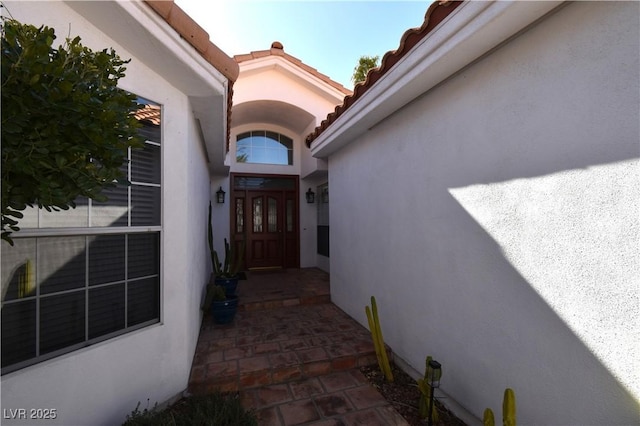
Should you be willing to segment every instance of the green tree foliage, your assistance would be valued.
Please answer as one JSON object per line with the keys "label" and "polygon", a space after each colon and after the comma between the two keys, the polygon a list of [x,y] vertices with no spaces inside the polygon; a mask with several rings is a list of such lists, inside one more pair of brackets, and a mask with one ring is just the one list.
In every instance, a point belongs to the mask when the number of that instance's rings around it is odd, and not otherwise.
{"label": "green tree foliage", "polygon": [[358,64],[354,69],[353,74],[351,79],[354,84],[355,85],[365,80],[369,70],[378,66],[379,56],[360,56]]}
{"label": "green tree foliage", "polygon": [[2,239],[12,244],[10,233],[19,229],[17,220],[23,217],[22,212],[28,205],[57,211],[75,207],[74,201],[79,195],[105,202],[102,190],[127,180],[121,168],[127,160],[128,146],[142,146],[137,131],[139,124],[132,114],[139,107],[135,96],[117,87],[118,80],[124,76],[126,60],[122,60],[112,49],[95,52],[82,45],[79,37],[69,39],[56,49],[52,47],[55,36],[54,29],[45,26],[38,28],[10,19],[2,19],[1,84],[1,140],[2,148],[1,191]]}

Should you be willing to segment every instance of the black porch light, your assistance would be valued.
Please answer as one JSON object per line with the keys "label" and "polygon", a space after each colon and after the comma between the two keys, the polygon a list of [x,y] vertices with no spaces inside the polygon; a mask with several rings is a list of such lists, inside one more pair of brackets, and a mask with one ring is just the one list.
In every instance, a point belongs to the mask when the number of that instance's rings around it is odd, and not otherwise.
{"label": "black porch light", "polygon": [[434,400],[434,390],[440,386],[440,379],[442,371],[440,363],[434,360],[430,360],[428,364],[430,372],[426,378],[428,386],[430,386],[429,404],[428,415],[428,426],[432,426],[433,398]]}
{"label": "black porch light", "polygon": [[221,185],[219,189],[216,193],[216,199],[217,203],[222,204],[225,202],[225,191],[222,190]]}
{"label": "black porch light", "polygon": [[438,361],[430,360],[429,365],[431,373],[427,378],[427,383],[430,387],[435,388],[439,388],[440,384],[441,371],[441,365]]}
{"label": "black porch light", "polygon": [[314,203],[315,201],[315,193],[309,188],[307,192],[305,194],[307,203]]}

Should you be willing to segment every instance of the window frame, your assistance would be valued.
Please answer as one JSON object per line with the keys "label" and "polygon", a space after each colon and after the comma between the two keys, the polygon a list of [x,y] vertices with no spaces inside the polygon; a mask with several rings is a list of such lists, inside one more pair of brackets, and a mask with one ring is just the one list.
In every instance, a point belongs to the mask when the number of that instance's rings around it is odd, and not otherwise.
{"label": "window frame", "polygon": [[[278,131],[263,128],[261,129],[255,129],[239,132],[235,135],[235,160],[236,164],[266,165],[267,166],[295,166],[295,138],[289,136]],[[287,163],[248,161],[251,155],[251,151],[254,146],[252,142],[254,137],[263,137],[279,143],[286,151],[287,159]],[[249,146],[250,152],[247,161],[237,161],[240,155],[238,142],[242,140],[249,140],[250,145]],[[286,147],[282,140],[284,137],[288,142],[290,140],[291,148]],[[267,136],[270,134],[277,135],[278,139]],[[265,155],[270,148],[265,146],[264,149]],[[259,133],[263,133],[263,135],[257,134]]]}
{"label": "window frame", "polygon": [[[38,239],[56,237],[84,237],[84,247],[80,253],[85,256],[85,276],[83,285],[67,290],[63,290],[42,294],[40,290],[42,282],[38,283],[37,272],[35,279],[36,294],[21,298],[2,300],[2,308],[9,305],[14,305],[35,300],[35,356],[1,367],[1,376],[66,354],[72,353],[99,343],[163,322],[163,276],[162,272],[163,258],[163,225],[164,149],[164,133],[163,124],[164,107],[160,104],[140,97],[138,103],[159,106],[159,142],[145,138],[144,145],[159,147],[159,183],[142,182],[133,180],[132,163],[132,149],[128,148],[128,161],[126,167],[127,176],[132,184],[127,187],[127,226],[97,226],[92,223],[92,214],[93,200],[87,199],[87,226],[75,226],[39,227],[42,223],[42,209],[34,208],[37,212],[36,227],[23,228],[11,235],[14,240],[35,239],[35,269],[37,270],[39,251]],[[157,235],[157,258],[152,260],[152,264],[156,264],[158,273],[142,277],[132,277],[125,273],[124,279],[91,285],[89,272],[90,244],[93,237],[107,235],[124,235],[124,248],[125,272],[130,259],[128,254],[129,236],[137,234]],[[82,342],[76,343],[42,354],[40,346],[42,340],[40,334],[40,300],[60,295],[84,292],[84,337]],[[92,289],[105,288],[111,286],[115,287],[124,283],[124,314],[125,322],[122,328],[94,337],[90,337],[91,331],[89,325],[91,311],[89,294]],[[155,296],[152,302],[156,309],[154,318],[132,325],[128,325],[127,316],[127,301],[131,299],[128,291],[130,282],[141,281],[155,277],[154,290]],[[132,212],[134,206],[132,193],[133,187],[159,187],[158,203],[160,207],[158,217],[158,224],[133,225]]]}

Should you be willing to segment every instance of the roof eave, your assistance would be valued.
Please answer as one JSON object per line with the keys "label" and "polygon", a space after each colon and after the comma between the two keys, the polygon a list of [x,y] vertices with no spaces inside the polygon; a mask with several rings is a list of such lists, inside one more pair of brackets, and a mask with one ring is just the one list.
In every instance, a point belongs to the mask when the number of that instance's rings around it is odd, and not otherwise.
{"label": "roof eave", "polygon": [[67,1],[68,5],[80,13],[97,27],[127,48],[136,60],[143,62],[188,97],[194,117],[200,122],[201,136],[205,150],[210,174],[228,174],[228,168],[223,165],[228,147],[230,112],[233,83],[239,73],[239,66],[209,41],[208,34],[177,6],[171,1],[99,2],[83,2]]}
{"label": "roof eave", "polygon": [[[365,132],[377,123],[446,79],[558,6],[562,1],[532,2],[508,1],[494,2],[480,2],[468,1],[459,6],[429,32],[405,55],[369,84],[366,91],[359,96],[357,87],[353,99],[345,98],[345,104],[336,108],[338,114],[330,115],[308,139],[313,157],[325,158],[340,149]],[[433,7],[447,7],[434,2]]]}

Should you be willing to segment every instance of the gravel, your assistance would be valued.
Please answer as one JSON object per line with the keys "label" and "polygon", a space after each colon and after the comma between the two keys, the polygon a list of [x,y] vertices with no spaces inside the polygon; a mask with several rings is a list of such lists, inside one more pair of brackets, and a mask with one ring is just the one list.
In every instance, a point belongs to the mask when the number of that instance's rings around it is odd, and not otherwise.
{"label": "gravel", "polygon": [[[391,367],[394,379],[394,382],[387,382],[379,368],[378,365],[371,365],[359,368],[368,380],[383,396],[405,419],[411,426],[423,426],[428,424],[427,419],[424,419],[419,416],[418,405],[420,396],[420,392],[415,381],[406,373],[392,363]],[[432,424],[442,426],[466,426],[464,422],[457,418],[438,401],[436,399],[435,404],[439,414],[439,422]]]}

